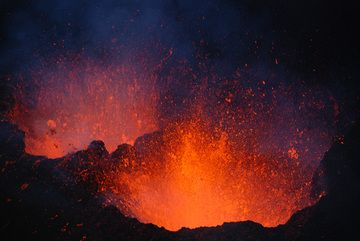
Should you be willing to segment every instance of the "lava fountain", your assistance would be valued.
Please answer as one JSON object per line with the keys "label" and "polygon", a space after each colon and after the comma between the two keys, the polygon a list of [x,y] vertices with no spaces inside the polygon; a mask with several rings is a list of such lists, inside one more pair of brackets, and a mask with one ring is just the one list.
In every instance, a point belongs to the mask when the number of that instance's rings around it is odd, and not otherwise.
{"label": "lava fountain", "polygon": [[[46,63],[39,69],[31,72],[31,82],[20,86],[16,95],[16,104],[11,114],[11,118],[20,128],[26,132],[26,151],[31,154],[38,155],[43,155],[53,158],[63,156],[70,152],[85,148],[93,139],[100,139],[105,141],[109,150],[113,151],[119,143],[133,143],[139,135],[156,130],[157,126],[154,114],[157,100],[157,93],[155,89],[155,72],[138,71],[128,64],[123,63],[118,65],[95,62],[80,56],[71,56],[70,59],[64,58],[58,58],[52,62]],[[27,88],[31,90],[29,95]]]}
{"label": "lava fountain", "polygon": [[301,163],[298,151],[293,146],[286,151],[278,149],[265,153],[255,146],[250,150],[241,149],[236,141],[230,138],[232,133],[218,127],[211,126],[211,120],[203,119],[199,113],[195,113],[191,118],[180,122],[172,123],[163,130],[152,134],[143,139],[139,139],[135,144],[135,155],[123,156],[121,160],[116,160],[118,166],[105,174],[104,182],[101,188],[104,193],[111,193],[108,199],[127,215],[135,217],[146,223],[153,223],[171,230],[177,230],[184,226],[192,228],[203,226],[216,226],[224,222],[250,220],[261,223],[265,226],[275,226],[286,222],[294,212],[315,203],[324,193],[319,193],[319,196],[311,197],[313,169]]}
{"label": "lava fountain", "polygon": [[[184,227],[215,226],[224,222],[250,220],[269,226],[285,223],[295,211],[315,203],[324,192],[312,193],[312,179],[323,155],[330,146],[332,135],[331,124],[336,116],[336,104],[333,99],[315,88],[309,89],[298,84],[288,85],[281,81],[266,80],[254,77],[244,76],[239,69],[230,80],[212,81],[220,77],[210,71],[205,75],[198,74],[180,62],[166,71],[158,71],[172,54],[171,50],[159,64],[150,64],[146,61],[139,62],[136,68],[127,62],[117,65],[94,61],[78,56],[48,64],[31,74],[31,88],[25,85],[16,93],[16,103],[9,117],[26,133],[26,151],[31,154],[58,157],[84,147],[93,139],[102,139],[112,153],[111,164],[99,173],[99,190],[111,204],[116,206],[126,215],[173,230]],[[190,94],[182,98],[175,98],[170,90],[174,81],[177,86],[185,86]],[[117,144],[128,143],[126,151],[117,156]],[[185,72],[195,81],[182,82],[178,80]],[[181,111],[175,115],[163,110]],[[159,79],[167,79],[166,83],[159,84]],[[199,76],[206,76],[204,80],[198,81]]]}

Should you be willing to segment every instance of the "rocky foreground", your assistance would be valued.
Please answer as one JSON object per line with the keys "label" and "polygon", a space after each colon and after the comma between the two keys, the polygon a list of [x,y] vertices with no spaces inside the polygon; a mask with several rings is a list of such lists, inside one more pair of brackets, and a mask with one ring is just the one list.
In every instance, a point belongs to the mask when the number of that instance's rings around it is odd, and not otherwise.
{"label": "rocky foreground", "polygon": [[123,241],[162,240],[277,240],[353,240],[357,235],[357,221],[359,217],[360,197],[360,163],[358,158],[360,150],[360,128],[356,123],[350,131],[341,142],[335,142],[332,147],[325,155],[321,163],[321,171],[325,172],[328,193],[315,205],[295,213],[287,223],[274,228],[265,228],[261,225],[250,221],[231,223],[225,223],[220,226],[208,228],[182,229],[176,232],[171,232],[153,225],[141,223],[135,219],[126,217],[116,208],[110,205],[104,205],[104,198],[98,191],[98,180],[96,173],[102,165],[101,160],[110,161],[121,158],[125,155],[132,155],[131,146],[121,145],[114,153],[109,154],[101,141],[93,141],[87,149],[59,159],[48,159],[44,157],[27,155],[24,151],[24,134],[13,125],[3,121],[0,125],[0,240],[119,240]]}

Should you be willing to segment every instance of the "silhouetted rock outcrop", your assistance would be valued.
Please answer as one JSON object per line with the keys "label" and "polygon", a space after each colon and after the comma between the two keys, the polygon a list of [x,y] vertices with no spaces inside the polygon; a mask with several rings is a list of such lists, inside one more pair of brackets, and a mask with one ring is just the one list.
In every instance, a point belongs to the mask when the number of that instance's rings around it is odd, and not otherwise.
{"label": "silhouetted rock outcrop", "polygon": [[359,125],[355,125],[346,137],[344,143],[335,143],[325,156],[322,162],[323,169],[328,185],[328,194],[313,206],[304,209],[294,214],[288,222],[275,228],[265,228],[261,225],[250,221],[233,223],[226,223],[220,226],[191,229],[182,229],[177,232],[171,232],[150,224],[143,224],[134,219],[126,217],[116,208],[112,206],[104,206],[103,197],[96,192],[97,186],[96,172],[101,171],[103,163],[120,162],[127,158],[134,159],[142,147],[139,147],[140,143],[146,146],[146,137],[139,139],[134,147],[127,145],[120,145],[114,153],[109,154],[101,141],[93,141],[87,149],[58,159],[50,159],[28,155],[24,151],[23,133],[14,126],[7,123],[0,123],[1,130],[0,151],[1,174],[0,179],[1,193],[0,197],[1,225],[0,234],[2,240],[157,240],[264,240],[350,240],[357,230],[356,221],[359,216],[360,165],[358,161],[360,137]]}

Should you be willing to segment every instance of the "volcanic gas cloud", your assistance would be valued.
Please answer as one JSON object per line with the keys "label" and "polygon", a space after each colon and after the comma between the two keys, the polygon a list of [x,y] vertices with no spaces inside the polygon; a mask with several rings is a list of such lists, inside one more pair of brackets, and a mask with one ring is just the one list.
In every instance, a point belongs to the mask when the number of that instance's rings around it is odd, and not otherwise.
{"label": "volcanic gas cloud", "polygon": [[[324,153],[329,147],[333,134],[330,130],[336,115],[336,104],[332,97],[314,87],[308,88],[297,81],[290,85],[274,74],[264,78],[249,70],[249,66],[240,68],[229,77],[219,76],[211,68],[194,70],[184,61],[175,60],[166,64],[172,53],[170,49],[163,59],[157,62],[147,61],[146,56],[135,62],[101,62],[78,56],[58,58],[55,63],[46,64],[31,71],[27,77],[30,81],[23,81],[15,97],[16,103],[10,117],[26,134],[26,151],[31,154],[58,157],[87,146],[92,139],[102,139],[109,151],[114,151],[118,145],[125,142],[130,144],[131,155],[124,155],[103,174],[99,191],[125,214],[147,223],[153,223],[171,230],[187,227],[212,226],[231,221],[253,220],[267,226],[274,226],[286,222],[295,211],[313,204],[323,193],[311,194],[313,176]],[[31,89],[23,83],[31,83]]]}

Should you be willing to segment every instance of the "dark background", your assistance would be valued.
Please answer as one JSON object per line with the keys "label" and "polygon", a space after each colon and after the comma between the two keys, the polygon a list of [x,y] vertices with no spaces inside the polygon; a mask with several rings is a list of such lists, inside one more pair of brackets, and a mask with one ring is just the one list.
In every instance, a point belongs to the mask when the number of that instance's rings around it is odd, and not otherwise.
{"label": "dark background", "polygon": [[[20,81],[16,76],[38,64],[39,59],[45,59],[54,55],[81,51],[96,58],[117,54],[110,42],[113,37],[122,37],[122,44],[132,49],[137,46],[146,46],[146,42],[159,41],[168,48],[175,48],[174,53],[180,58],[187,58],[195,67],[204,58],[225,76],[244,64],[280,73],[290,81],[298,78],[307,85],[321,87],[331,92],[339,103],[341,112],[339,126],[351,125],[359,108],[359,59],[358,8],[355,1],[310,0],[294,1],[245,0],[241,1],[85,1],[9,1],[0,1],[0,109],[3,116],[13,105],[12,95]],[[91,195],[86,192],[82,183],[64,186],[63,170],[56,167],[57,162],[42,157],[39,171],[33,167],[38,158],[24,154],[23,134],[7,123],[0,122],[1,151],[1,162],[8,170],[1,178],[1,188],[6,191],[1,194],[1,219],[1,232],[13,236],[9,240],[29,239],[30,234],[36,240],[79,240],[86,234],[96,240],[148,240],[152,237],[156,240],[218,240],[222,238],[226,240],[324,240],[345,240],[358,232],[359,175],[358,154],[360,131],[356,125],[345,139],[345,145],[335,143],[322,162],[329,186],[329,194],[317,204],[294,215],[287,224],[276,229],[263,229],[258,225],[250,222],[227,224],[214,228],[194,230],[182,230],[174,235],[150,225],[146,226],[125,217],[114,208],[101,208]],[[78,221],[85,222],[85,230],[68,234],[60,231],[69,220],[74,224]],[[25,182],[31,182],[29,192],[19,192],[18,187]],[[48,221],[49,214],[57,213],[63,210],[58,221]],[[5,200],[10,192],[15,198],[10,204]],[[84,205],[77,201],[79,197],[91,200]],[[118,25],[118,31],[112,31],[112,25]],[[7,160],[20,160],[13,164]],[[86,156],[88,151],[80,152]],[[137,21],[131,22],[131,17]],[[48,201],[53,197],[54,202]]]}
{"label": "dark background", "polygon": [[[265,68],[273,68],[275,57],[279,62],[282,70],[285,74],[298,77],[310,85],[322,85],[330,89],[341,103],[344,111],[356,108],[358,100],[359,78],[358,64],[359,60],[358,8],[355,1],[332,1],[320,0],[288,1],[282,0],[270,1],[260,0],[228,1],[212,1],[60,1],[0,1],[0,43],[1,107],[2,113],[11,107],[11,92],[18,80],[8,76],[25,70],[36,63],[38,59],[59,53],[84,51],[89,55],[97,56],[111,51],[109,42],[114,36],[122,38],[122,43],[126,46],[140,46],[150,39],[161,42],[165,46],[176,49],[177,56],[196,61],[195,53],[201,53],[221,71],[229,74],[238,65],[265,63]],[[134,25],[127,24],[130,18],[136,19]],[[110,30],[113,25],[117,25],[117,31]],[[158,25],[162,23],[165,27],[159,29]],[[205,39],[207,44],[200,44]]]}

